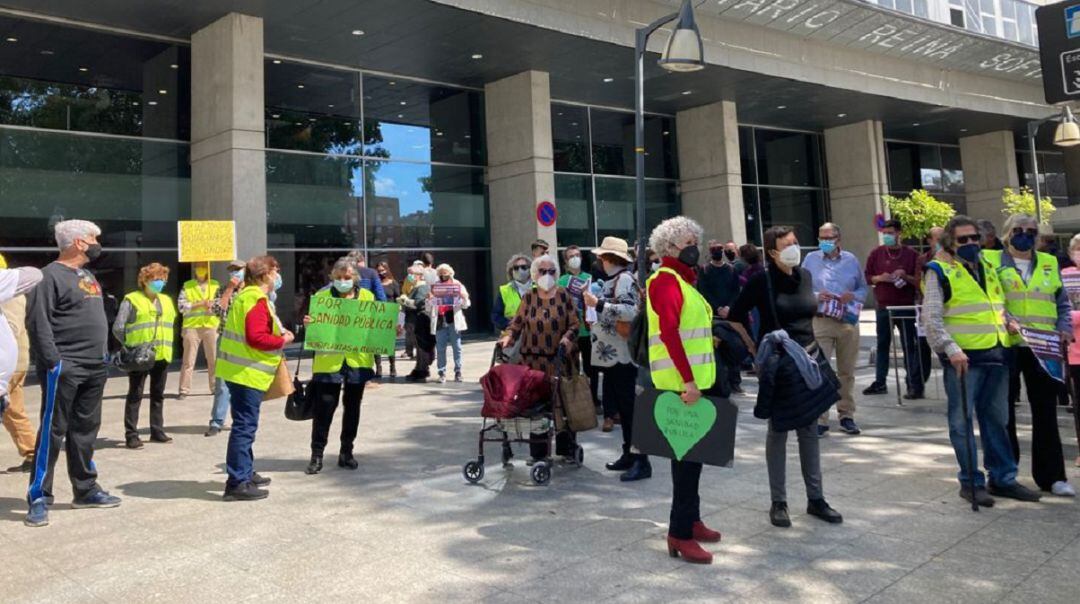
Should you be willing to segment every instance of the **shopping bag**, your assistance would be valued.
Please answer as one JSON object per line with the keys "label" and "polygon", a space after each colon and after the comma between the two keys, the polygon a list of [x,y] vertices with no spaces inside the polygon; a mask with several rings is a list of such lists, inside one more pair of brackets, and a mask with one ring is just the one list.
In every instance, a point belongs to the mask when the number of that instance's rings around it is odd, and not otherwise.
{"label": "shopping bag", "polygon": [[279,364],[273,381],[268,389],[263,396],[264,401],[279,399],[288,396],[294,392],[294,385],[283,358]]}
{"label": "shopping bag", "polygon": [[558,390],[563,413],[556,413],[556,419],[561,430],[564,414],[566,424],[572,432],[578,433],[594,429],[598,425],[595,405],[591,393],[587,376],[575,373],[571,376],[560,379]]}

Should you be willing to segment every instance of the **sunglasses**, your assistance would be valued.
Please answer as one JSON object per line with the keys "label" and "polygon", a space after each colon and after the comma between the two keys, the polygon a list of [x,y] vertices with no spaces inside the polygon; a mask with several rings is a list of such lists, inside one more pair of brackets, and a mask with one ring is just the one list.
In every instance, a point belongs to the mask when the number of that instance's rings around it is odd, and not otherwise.
{"label": "sunglasses", "polygon": [[542,269],[538,269],[538,274],[543,275],[549,275],[554,276],[557,274],[557,270],[552,268],[553,269],[544,269],[540,268]]}
{"label": "sunglasses", "polygon": [[1034,237],[1038,236],[1039,232],[1037,228],[1029,228],[1025,229],[1021,227],[1017,227],[1012,230],[1012,234],[1015,235],[1025,234],[1025,233]]}
{"label": "sunglasses", "polygon": [[517,271],[528,270],[530,266],[526,265],[517,265],[513,267],[513,270]]}
{"label": "sunglasses", "polygon": [[978,243],[980,240],[980,235],[977,234],[973,235],[956,236],[956,242],[961,245],[972,243]]}

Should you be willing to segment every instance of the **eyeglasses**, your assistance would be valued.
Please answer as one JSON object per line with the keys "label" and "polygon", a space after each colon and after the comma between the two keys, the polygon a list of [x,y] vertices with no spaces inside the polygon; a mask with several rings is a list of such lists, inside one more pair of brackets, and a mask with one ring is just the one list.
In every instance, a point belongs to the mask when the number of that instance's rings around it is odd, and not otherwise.
{"label": "eyeglasses", "polygon": [[976,234],[972,235],[956,236],[956,242],[961,245],[971,243],[978,243],[980,240],[980,235]]}
{"label": "eyeglasses", "polygon": [[1017,227],[1012,230],[1012,234],[1015,235],[1025,234],[1025,233],[1034,237],[1038,236],[1039,232],[1037,228],[1029,228],[1025,229],[1021,227]]}
{"label": "eyeglasses", "polygon": [[523,271],[523,270],[527,271],[530,267],[527,265],[518,265],[513,267],[513,270],[518,271]]}
{"label": "eyeglasses", "polygon": [[557,274],[557,270],[553,268],[551,269],[544,269],[542,268],[537,271],[539,275],[549,275],[554,276]]}

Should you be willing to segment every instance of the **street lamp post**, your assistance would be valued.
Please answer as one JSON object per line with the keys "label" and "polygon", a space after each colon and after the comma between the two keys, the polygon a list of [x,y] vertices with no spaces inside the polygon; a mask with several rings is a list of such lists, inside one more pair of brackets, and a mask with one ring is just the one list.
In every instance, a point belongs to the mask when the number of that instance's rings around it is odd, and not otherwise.
{"label": "street lamp post", "polygon": [[1054,145],[1062,147],[1070,147],[1080,144],[1080,129],[1069,107],[1065,106],[1061,114],[1029,122],[1027,126],[1027,136],[1033,171],[1035,203],[1035,218],[1038,225],[1042,225],[1041,192],[1041,186],[1039,179],[1036,143],[1036,138],[1039,128],[1044,124],[1054,122],[1060,122],[1055,130]]}
{"label": "street lamp post", "polygon": [[693,8],[690,0],[684,0],[680,10],[657,20],[636,31],[635,59],[636,63],[635,80],[635,156],[637,252],[639,284],[643,287],[649,273],[647,253],[646,255],[645,184],[644,79],[644,59],[648,38],[661,27],[677,19],[678,23],[659,62],[660,67],[672,72],[690,72],[704,69],[703,43],[694,18]]}

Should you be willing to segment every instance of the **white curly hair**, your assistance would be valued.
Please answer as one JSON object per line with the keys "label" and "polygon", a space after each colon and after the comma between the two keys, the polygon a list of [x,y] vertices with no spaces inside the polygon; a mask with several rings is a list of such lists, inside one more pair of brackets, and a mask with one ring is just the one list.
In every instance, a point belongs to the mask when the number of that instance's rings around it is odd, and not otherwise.
{"label": "white curly hair", "polygon": [[532,261],[530,269],[530,276],[535,282],[538,278],[539,270],[542,264],[546,263],[551,264],[556,271],[555,278],[557,282],[560,276],[558,263],[555,261],[554,257],[549,254],[543,254]]}
{"label": "white curly hair", "polygon": [[453,279],[456,274],[452,266],[447,263],[443,263],[438,265],[435,269],[437,273],[446,273]]}
{"label": "white curly hair", "polygon": [[54,228],[55,237],[58,247],[62,251],[67,249],[74,245],[75,240],[100,236],[102,232],[100,228],[93,222],[82,220],[66,220],[56,224]]}
{"label": "white curly hair", "polygon": [[677,216],[663,221],[653,230],[649,238],[649,248],[662,257],[677,257],[679,251],[678,247],[687,237],[692,236],[699,242],[703,239],[703,229],[699,223],[685,216]]}

